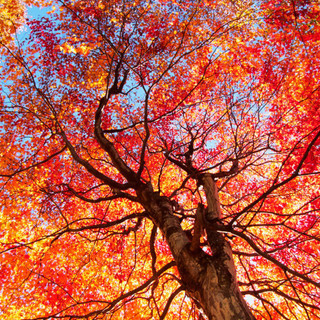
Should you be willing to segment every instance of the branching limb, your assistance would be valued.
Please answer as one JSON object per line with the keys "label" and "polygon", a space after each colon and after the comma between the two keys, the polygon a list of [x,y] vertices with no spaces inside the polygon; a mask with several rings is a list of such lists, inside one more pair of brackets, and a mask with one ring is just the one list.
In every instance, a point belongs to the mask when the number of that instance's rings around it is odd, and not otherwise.
{"label": "branching limb", "polygon": [[60,135],[61,135],[69,150],[74,160],[83,166],[87,171],[100,180],[106,184],[113,188],[116,188],[120,190],[125,190],[131,187],[127,184],[121,184],[106,176],[102,173],[96,169],[87,161],[79,156],[75,149],[71,143],[68,139],[65,133],[61,127],[61,130]]}
{"label": "branching limb", "polygon": [[315,287],[320,288],[320,283],[315,281],[309,277],[298,272],[290,268],[279,261],[268,253],[259,248],[253,240],[243,233],[232,228],[228,226],[219,225],[219,226],[215,225],[214,230],[224,233],[225,232],[233,234],[243,239],[250,245],[252,249],[258,253],[261,256],[270,261],[280,268],[285,272],[288,272],[294,276],[304,280],[308,283],[312,283]]}
{"label": "branching limb", "polygon": [[160,320],[166,319],[165,318],[166,316],[168,311],[169,311],[170,306],[175,297],[182,291],[184,290],[183,286],[178,287],[173,293],[172,291],[172,293],[167,301],[166,305],[160,317]]}
{"label": "branching limb", "polygon": [[[138,220],[136,226],[140,226],[141,219],[148,216],[144,211],[140,213],[134,213],[126,216],[117,220],[83,226],[77,228],[73,228],[72,225],[77,224],[80,222],[84,222],[90,220],[97,221],[99,219],[91,219],[87,218],[83,219],[78,219],[68,223],[66,226],[50,234],[44,236],[36,240],[24,243],[10,243],[11,247],[4,250],[0,251],[0,254],[14,250],[18,248],[25,247],[32,249],[32,245],[39,242],[52,238],[51,244],[58,239],[63,235],[67,233],[76,233],[87,230],[96,230],[107,229],[118,225],[129,220],[137,218]],[[131,231],[132,231],[129,227],[126,232]]]}
{"label": "branching limb", "polygon": [[5,177],[10,178],[18,174],[28,170],[35,167],[39,166],[49,161],[55,157],[56,156],[64,152],[67,148],[65,145],[62,149],[53,154],[49,156],[45,159],[42,161],[40,161],[29,166],[24,168],[22,168],[10,174],[1,174],[0,172],[0,177]]}
{"label": "branching limb", "polygon": [[[128,298],[133,296],[139,292],[147,288],[155,279],[155,278],[160,276],[166,271],[177,264],[173,261],[164,266],[153,276],[142,285],[128,292],[123,294],[114,300],[110,302],[111,301],[104,301],[100,300],[84,302],[80,303],[73,304],[67,307],[61,311],[47,316],[28,319],[31,320],[38,320],[59,319],[91,319],[96,318],[100,315],[105,314],[110,311],[117,306],[120,302],[124,301]],[[68,310],[80,305],[92,304],[90,303],[95,303],[108,304],[105,308],[80,315],[71,314],[67,314]]]}
{"label": "branching limb", "polygon": [[231,225],[243,214],[248,211],[256,205],[261,201],[263,200],[274,191],[279,188],[288,183],[292,180],[299,176],[300,171],[312,148],[320,137],[320,132],[319,130],[308,146],[303,155],[296,168],[292,174],[287,178],[280,182],[274,184],[254,201],[244,208],[231,220],[229,224]]}

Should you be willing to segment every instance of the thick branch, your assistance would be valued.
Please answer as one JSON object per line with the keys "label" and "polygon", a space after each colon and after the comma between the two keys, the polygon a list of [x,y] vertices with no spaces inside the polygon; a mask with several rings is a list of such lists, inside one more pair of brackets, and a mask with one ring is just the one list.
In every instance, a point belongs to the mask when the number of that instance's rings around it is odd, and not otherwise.
{"label": "thick branch", "polygon": [[200,248],[200,239],[203,232],[205,215],[205,208],[203,204],[199,203],[198,207],[196,211],[195,223],[194,224],[194,232],[191,243],[190,248],[191,251],[193,252],[197,252]]}
{"label": "thick branch", "polygon": [[218,195],[218,192],[215,180],[213,178],[212,174],[208,173],[201,175],[201,184],[203,185],[206,196],[207,202],[207,211],[206,219],[210,221],[216,220],[220,220],[221,218],[221,212],[220,203]]}
{"label": "thick branch", "polygon": [[151,233],[150,240],[150,251],[152,259],[152,271],[155,276],[156,272],[156,268],[155,263],[156,265],[157,256],[155,250],[155,240],[157,233],[157,229],[158,229],[156,225],[154,225]]}
{"label": "thick branch", "polygon": [[63,130],[61,130],[60,135],[61,135],[69,150],[74,160],[86,168],[86,170],[94,176],[99,179],[106,184],[113,188],[124,190],[128,189],[130,186],[127,184],[121,184],[117,182],[106,176],[96,169],[87,161],[80,157],[74,148],[72,144],[71,144]]}
{"label": "thick branch", "polygon": [[120,157],[112,142],[109,141],[105,136],[101,128],[101,117],[103,108],[107,104],[109,97],[103,97],[101,99],[95,115],[95,126],[94,133],[97,140],[102,149],[107,152],[110,157],[113,164],[122,175],[131,183],[136,184],[138,180],[135,172],[130,168],[127,165]]}
{"label": "thick branch", "polygon": [[109,196],[96,198],[97,199],[92,199],[84,196],[78,192],[76,191],[68,185],[67,187],[70,192],[78,198],[86,202],[93,203],[97,203],[101,202],[115,200],[113,199],[123,198],[136,202],[139,200],[134,196],[125,192],[117,191],[116,190],[115,194]]}

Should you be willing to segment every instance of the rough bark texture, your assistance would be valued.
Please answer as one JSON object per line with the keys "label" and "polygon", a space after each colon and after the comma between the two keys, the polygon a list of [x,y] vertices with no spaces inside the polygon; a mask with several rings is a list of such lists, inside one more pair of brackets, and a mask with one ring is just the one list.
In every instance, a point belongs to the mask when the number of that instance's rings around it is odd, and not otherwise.
{"label": "rough bark texture", "polygon": [[168,198],[159,196],[149,187],[141,191],[138,196],[153,220],[163,233],[168,243],[189,296],[197,300],[210,320],[240,320],[244,319],[249,320],[255,319],[246,304],[239,290],[236,278],[236,273],[230,246],[223,235],[214,230],[214,224],[220,217],[220,206],[215,182],[210,175],[206,175],[201,179],[206,193],[208,206],[206,210],[207,226],[205,226],[207,234],[208,241],[213,252],[213,256],[207,254],[201,249],[195,252],[190,249],[190,241],[181,226],[179,220],[173,213],[172,204]]}

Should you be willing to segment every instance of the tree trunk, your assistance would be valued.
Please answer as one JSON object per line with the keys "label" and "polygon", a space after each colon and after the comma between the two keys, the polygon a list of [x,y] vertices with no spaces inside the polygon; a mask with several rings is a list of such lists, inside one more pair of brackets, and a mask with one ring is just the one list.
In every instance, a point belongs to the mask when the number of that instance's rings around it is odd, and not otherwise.
{"label": "tree trunk", "polygon": [[[168,198],[159,196],[150,186],[137,193],[141,202],[155,223],[163,233],[170,248],[177,265],[180,274],[188,295],[199,303],[210,320],[251,320],[255,319],[248,307],[241,294],[237,283],[234,263],[230,246],[224,236],[216,231],[212,228],[206,228],[208,242],[213,253],[212,255],[207,254],[201,249],[194,251],[190,250],[190,241],[181,226],[178,218],[173,213],[172,203]],[[204,175],[202,179],[207,198],[208,207],[206,216],[208,224],[212,220],[220,218],[220,207],[214,179],[209,175]]]}

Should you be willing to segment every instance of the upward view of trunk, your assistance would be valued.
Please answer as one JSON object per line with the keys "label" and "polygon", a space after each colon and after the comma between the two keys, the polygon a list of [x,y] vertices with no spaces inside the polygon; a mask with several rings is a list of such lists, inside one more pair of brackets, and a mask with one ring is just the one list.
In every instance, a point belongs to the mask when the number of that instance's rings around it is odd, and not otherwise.
{"label": "upward view of trunk", "polygon": [[168,198],[159,196],[150,189],[143,190],[139,196],[146,209],[152,217],[155,223],[160,229],[165,236],[175,260],[186,290],[189,296],[197,301],[204,311],[207,316],[210,320],[244,320],[255,319],[248,307],[241,294],[237,282],[235,268],[230,245],[223,235],[214,230],[213,226],[215,221],[219,221],[220,215],[220,206],[218,196],[214,179],[208,174],[203,177],[202,181],[207,199],[207,207],[204,212],[200,213],[205,215],[205,228],[208,242],[212,251],[212,255],[207,254],[200,248],[191,251],[190,246],[191,242],[182,228],[179,220],[173,213],[172,204]]}

